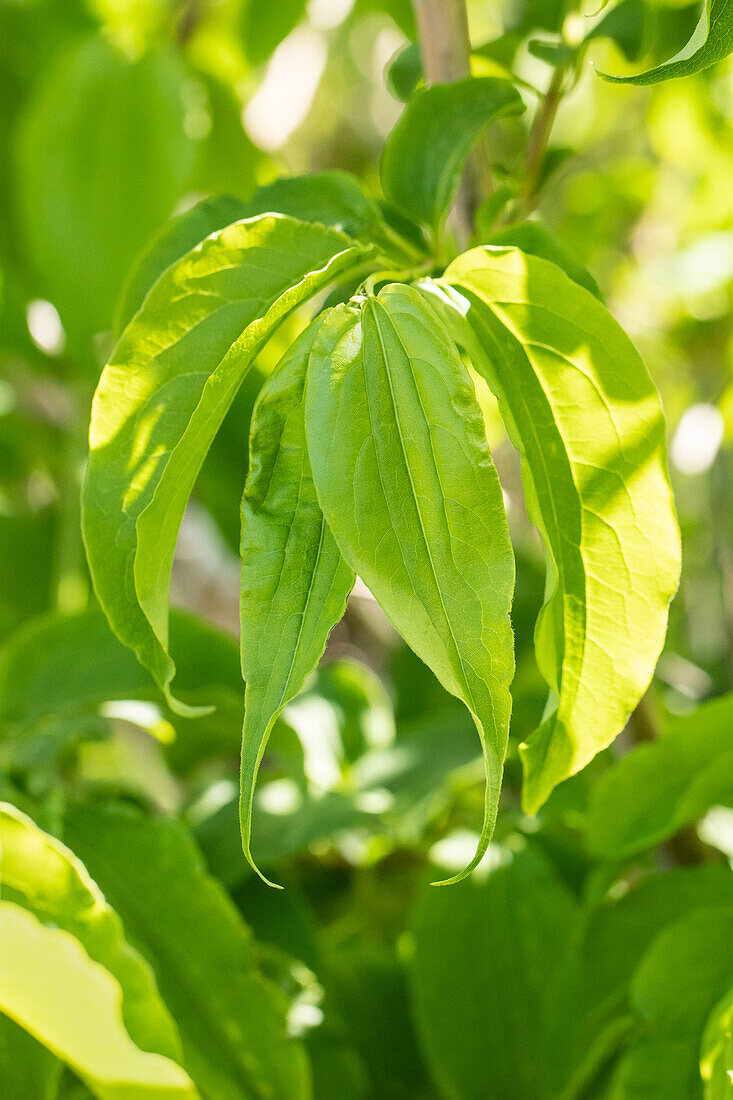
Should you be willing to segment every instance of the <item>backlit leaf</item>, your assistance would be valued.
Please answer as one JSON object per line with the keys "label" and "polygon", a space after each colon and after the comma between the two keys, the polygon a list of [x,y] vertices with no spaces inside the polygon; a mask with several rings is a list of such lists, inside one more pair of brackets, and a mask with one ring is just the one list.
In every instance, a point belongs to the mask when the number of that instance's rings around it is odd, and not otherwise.
{"label": "backlit leaf", "polygon": [[324,320],[311,356],[306,397],[306,435],[318,496],[328,524],[346,560],[363,579],[397,629],[447,688],[470,708],[481,737],[487,776],[485,818],[474,866],[488,846],[496,815],[508,730],[513,654],[508,616],[515,572],[500,489],[486,441],[484,427],[472,384],[454,346],[430,305],[411,287],[391,285],[357,303],[333,308]]}
{"label": "backlit leaf", "polygon": [[242,504],[242,561],[241,630],[242,670],[246,682],[241,781],[241,829],[245,854],[254,867],[250,844],[252,807],[257,770],[274,722],[283,708],[300,690],[322,655],[331,629],[342,618],[355,573],[346,565],[327,525],[317,499],[305,441],[304,396],[308,359],[318,331],[318,321],[312,323],[288,352],[263,387],[254,410],[251,439],[252,466],[247,479]]}
{"label": "backlit leaf", "polygon": [[310,1094],[307,1067],[301,1046],[286,1034],[286,1000],[259,972],[252,935],[225,891],[204,869],[200,855],[184,829],[175,822],[148,818],[126,808],[78,809],[67,817],[65,833],[124,920],[126,931],[153,968],[162,995],[178,1023],[187,1067],[204,1095],[229,1100],[305,1100]]}
{"label": "backlit leaf", "polygon": [[457,303],[477,337],[468,354],[497,396],[509,435],[520,452],[528,514],[543,535],[548,557],[547,596],[535,633],[539,667],[556,698],[544,721],[521,749],[525,777],[523,802],[528,812],[536,812],[557,784],[580,769],[619,733],[649,682],[665,636],[668,605],[679,575],[679,538],[666,467],[664,424],[659,399],[641,358],[621,328],[596,298],[548,261],[513,249],[479,248],[460,257],[447,268],[444,280],[459,292]]}
{"label": "backlit leaf", "polygon": [[0,806],[3,896],[0,929],[3,947],[0,968],[0,1008],[81,1075],[96,1095],[108,1100],[134,1100],[146,1086],[152,1097],[195,1099],[199,1095],[180,1065],[181,1047],[177,1029],[161,998],[147,964],[126,941],[121,922],[75,855],[8,803]]}
{"label": "backlit leaf", "polygon": [[203,243],[164,272],[127,328],[101,378],[92,407],[89,465],[82,498],[84,539],[97,596],[118,638],[135,651],[168,698],[175,668],[168,651],[168,589],[175,544],[186,504],[208,449],[258,351],[284,317],[318,291],[364,262],[370,251],[338,233],[281,216],[268,216],[236,223],[206,238]]}

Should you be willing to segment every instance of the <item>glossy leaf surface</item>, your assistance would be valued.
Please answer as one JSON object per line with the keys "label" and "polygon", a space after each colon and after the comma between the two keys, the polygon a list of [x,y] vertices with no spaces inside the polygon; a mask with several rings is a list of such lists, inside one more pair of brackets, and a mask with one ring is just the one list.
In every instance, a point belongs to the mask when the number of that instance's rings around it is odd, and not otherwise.
{"label": "glossy leaf surface", "polygon": [[328,524],[347,562],[361,576],[400,633],[449,691],[465,702],[474,717],[482,740],[487,776],[485,818],[474,866],[488,846],[496,814],[507,738],[513,657],[509,612],[515,569],[499,485],[486,442],[483,422],[472,385],[455,348],[431,306],[412,288],[393,284],[356,305],[336,307],[326,315],[310,359],[306,399],[307,442],[318,495]]}
{"label": "glossy leaf surface", "polygon": [[536,659],[558,702],[521,750],[525,777],[523,800],[527,811],[535,813],[558,783],[578,771],[619,733],[648,684],[664,640],[668,605],[678,583],[679,538],[666,467],[664,422],[657,392],[639,355],[621,328],[596,298],[547,261],[512,249],[478,248],[460,257],[447,268],[444,279],[461,293],[457,305],[477,337],[469,350],[474,365],[497,395],[510,438],[520,452],[528,514],[542,534],[548,554],[547,597],[536,629]]}
{"label": "glossy leaf surface", "polygon": [[123,335],[99,383],[92,410],[89,465],[83,493],[83,531],[96,594],[118,637],[133,649],[166,694],[176,669],[168,651],[168,586],[178,530],[194,482],[213,439],[255,356],[279,322],[294,308],[365,259],[368,252],[340,234],[277,215],[236,223],[208,237],[199,247],[166,270]]}
{"label": "glossy leaf surface", "polygon": [[251,439],[252,466],[247,479],[242,504],[242,592],[240,605],[242,669],[246,683],[241,780],[241,827],[245,855],[253,863],[250,846],[252,803],[257,772],[269,734],[280,711],[298,693],[322,656],[330,631],[343,615],[355,575],[344,560],[327,525],[317,499],[305,439],[304,397],[308,359],[318,331],[318,321],[312,323],[287,353],[263,387],[254,412]]}

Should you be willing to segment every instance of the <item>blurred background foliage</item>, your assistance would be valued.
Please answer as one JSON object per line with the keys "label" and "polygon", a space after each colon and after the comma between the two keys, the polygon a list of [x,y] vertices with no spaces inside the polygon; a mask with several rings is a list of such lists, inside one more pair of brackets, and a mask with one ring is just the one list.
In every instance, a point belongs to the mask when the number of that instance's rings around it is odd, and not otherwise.
{"label": "blurred background foliage", "polygon": [[[237,646],[239,501],[247,468],[247,426],[258,387],[303,317],[268,345],[213,445],[182,530],[174,569],[172,638],[182,698],[217,705],[213,715],[183,720],[168,712],[145,672],[112,636],[91,595],[79,531],[78,498],[91,394],[141,270],[136,264],[173,217],[209,195],[248,201],[257,187],[284,173],[343,168],[378,195],[378,154],[421,70],[408,0],[0,0],[0,616],[0,793],[83,859],[152,968],[174,1017],[180,975],[157,959],[104,858],[106,844],[149,905],[149,919],[187,927],[191,945],[228,934],[226,921],[254,933],[257,973],[281,989],[306,1070],[264,1087],[206,1076],[208,1096],[420,1097],[679,1097],[703,1095],[696,1067],[706,1022],[708,1089],[718,1084],[733,971],[716,938],[733,901],[728,860],[733,856],[733,507],[733,64],[730,59],[695,77],[650,88],[613,87],[592,71],[632,72],[673,55],[690,37],[700,6],[672,0],[624,0],[600,13],[554,0],[470,0],[473,72],[514,75],[532,113],[557,61],[571,57],[576,81],[559,108],[535,213],[594,276],[607,302],[642,351],[663,396],[684,552],[683,576],[655,683],[616,746],[558,790],[536,820],[520,814],[516,746],[540,720],[546,693],[534,661],[531,637],[545,582],[540,544],[524,517],[518,465],[488,394],[480,393],[508,505],[519,565],[514,620],[517,650],[512,739],[496,841],[481,871],[456,889],[430,891],[429,879],[461,867],[473,850],[484,794],[477,738],[469,717],[401,643],[361,584],[313,682],[279,722],[264,759],[255,814],[254,857],[288,889],[276,895],[253,878],[241,855],[236,812],[242,694]],[[7,1097],[84,1097],[85,1088],[5,1020],[0,1038],[0,1075]],[[156,840],[194,846],[204,863],[189,873],[224,886],[206,921],[186,896],[165,916],[166,884],[141,874],[156,858]],[[528,122],[525,117],[496,124],[486,140],[495,179],[509,194],[520,175]],[[691,958],[676,993],[691,1010],[681,1021],[661,962],[680,941]],[[663,1050],[669,1075],[639,1092],[644,1074]],[[225,983],[231,959],[208,958],[208,981]],[[499,209],[487,204],[477,215],[479,232],[488,232]],[[709,978],[702,994],[691,979],[701,969]]]}

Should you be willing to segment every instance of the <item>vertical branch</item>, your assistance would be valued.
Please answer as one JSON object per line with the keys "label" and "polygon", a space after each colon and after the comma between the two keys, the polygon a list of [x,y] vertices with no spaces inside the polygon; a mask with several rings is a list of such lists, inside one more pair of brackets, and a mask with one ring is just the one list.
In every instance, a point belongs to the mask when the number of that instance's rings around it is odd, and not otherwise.
{"label": "vertical branch", "polygon": [[[471,76],[470,59],[471,49],[466,5],[465,0],[413,0],[418,32],[418,37],[426,84],[448,83]],[[490,189],[486,150],[479,145],[468,161],[453,213],[455,227],[460,243],[465,244],[473,233],[473,216],[476,209]]]}

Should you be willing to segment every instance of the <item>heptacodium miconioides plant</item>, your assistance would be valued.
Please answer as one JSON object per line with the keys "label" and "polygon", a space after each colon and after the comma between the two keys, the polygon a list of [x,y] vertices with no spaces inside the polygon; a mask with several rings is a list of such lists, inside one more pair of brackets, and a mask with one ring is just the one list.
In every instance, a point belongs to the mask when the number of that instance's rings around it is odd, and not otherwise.
{"label": "heptacodium miconioides plant", "polygon": [[83,532],[97,596],[117,636],[134,650],[176,710],[175,667],[168,646],[169,582],[179,526],[206,453],[253,361],[283,320],[329,289],[331,296],[290,347],[261,389],[252,419],[249,470],[242,503],[241,658],[246,689],[241,779],[241,838],[249,862],[253,793],[259,764],[275,719],[317,665],[358,573],[405,641],[472,713],[481,739],[486,771],[485,816],[476,855],[455,882],[476,866],[488,847],[497,813],[508,736],[514,656],[510,616],[515,566],[502,495],[468,365],[489,384],[521,460],[527,512],[545,540],[547,592],[535,635],[537,662],[550,688],[544,720],[522,747],[525,810],[535,813],[559,782],[581,769],[618,734],[648,685],[665,636],[668,606],[679,575],[679,539],[666,467],[664,422],[657,392],[636,349],[594,292],[593,284],[536,223],[527,223],[449,261],[445,224],[470,148],[487,123],[523,111],[522,97],[508,80],[482,76],[415,92],[383,151],[381,175],[386,202],[372,200],[343,172],[286,178],[260,189],[249,205],[230,199],[207,200],[171,224],[134,273],[120,311],[122,335],[102,376],[93,405],[89,465],[83,495]]}

